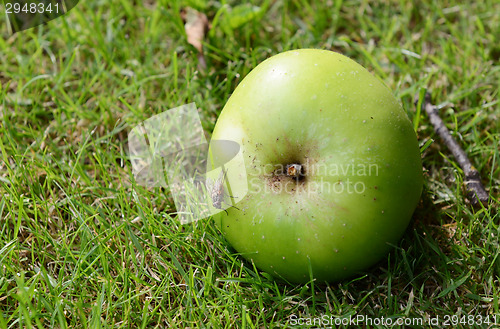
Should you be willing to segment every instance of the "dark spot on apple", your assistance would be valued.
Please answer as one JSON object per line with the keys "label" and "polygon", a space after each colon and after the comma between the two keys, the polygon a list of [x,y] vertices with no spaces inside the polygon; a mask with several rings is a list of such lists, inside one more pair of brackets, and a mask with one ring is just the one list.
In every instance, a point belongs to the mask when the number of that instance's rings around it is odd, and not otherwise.
{"label": "dark spot on apple", "polygon": [[378,186],[374,186],[374,189],[378,189]]}
{"label": "dark spot on apple", "polygon": [[372,119],[373,119],[373,117],[369,117]]}
{"label": "dark spot on apple", "polygon": [[376,196],[374,199],[373,197],[373,201],[376,201],[377,200]]}

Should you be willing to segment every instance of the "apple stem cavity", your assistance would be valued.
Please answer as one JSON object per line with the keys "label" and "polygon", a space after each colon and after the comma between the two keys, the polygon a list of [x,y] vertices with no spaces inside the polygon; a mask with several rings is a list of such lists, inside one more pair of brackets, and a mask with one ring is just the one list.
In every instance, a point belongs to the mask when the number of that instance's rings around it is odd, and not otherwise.
{"label": "apple stem cavity", "polygon": [[283,192],[288,193],[294,193],[299,192],[304,185],[306,181],[305,168],[302,164],[296,163],[287,164],[279,165],[279,168],[276,169],[268,179],[268,186],[275,192],[279,193]]}

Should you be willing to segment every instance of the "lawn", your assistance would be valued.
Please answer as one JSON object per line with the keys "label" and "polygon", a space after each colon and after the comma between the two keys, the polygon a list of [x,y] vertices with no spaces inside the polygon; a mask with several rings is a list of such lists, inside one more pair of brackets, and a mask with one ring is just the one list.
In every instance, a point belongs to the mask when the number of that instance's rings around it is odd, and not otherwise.
{"label": "lawn", "polygon": [[[187,1],[82,1],[69,13],[42,26],[12,34],[1,6],[0,37],[0,328],[235,328],[316,327],[383,328],[402,318],[406,328],[488,328],[500,327],[500,219],[498,214],[500,185],[500,2],[495,0],[473,1],[334,0],[324,1],[292,1],[254,0],[245,6],[236,1],[195,0]],[[400,101],[414,124],[421,148],[425,183],[421,201],[403,238],[385,259],[363,274],[343,282],[294,285],[276,281],[236,254],[222,237],[210,217],[184,226],[178,221],[169,188],[141,186],[135,182],[128,154],[128,133],[141,122],[168,109],[193,102],[200,108],[203,128],[209,137],[219,114],[235,87],[257,64],[276,53],[295,48],[322,48],[346,54],[382,79]],[[414,97],[428,90],[450,132],[468,154],[491,197],[488,205],[473,208],[466,198],[463,171],[433,128],[425,112],[414,105]],[[203,40],[203,58],[188,40],[183,19],[187,6],[206,14],[211,25]]]}

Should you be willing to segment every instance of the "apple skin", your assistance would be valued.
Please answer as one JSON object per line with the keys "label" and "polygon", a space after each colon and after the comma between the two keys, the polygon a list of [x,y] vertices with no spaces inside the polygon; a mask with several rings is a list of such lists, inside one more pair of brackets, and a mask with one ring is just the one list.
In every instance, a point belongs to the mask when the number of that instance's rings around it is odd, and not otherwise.
{"label": "apple skin", "polygon": [[[234,249],[260,269],[289,282],[302,283],[310,281],[310,274],[318,281],[339,281],[366,270],[378,262],[402,236],[409,223],[420,197],[423,183],[422,166],[417,138],[407,115],[389,89],[377,78],[351,59],[334,52],[315,49],[301,49],[281,53],[266,60],[253,69],[239,84],[223,109],[213,132],[212,139],[233,141],[239,144],[244,158],[244,167],[236,165],[226,167],[232,190],[238,190],[238,177],[247,174],[248,194],[234,197],[237,208],[232,207],[214,216],[215,222]],[[284,174],[278,169],[290,164],[302,164],[302,173],[299,180]]]}

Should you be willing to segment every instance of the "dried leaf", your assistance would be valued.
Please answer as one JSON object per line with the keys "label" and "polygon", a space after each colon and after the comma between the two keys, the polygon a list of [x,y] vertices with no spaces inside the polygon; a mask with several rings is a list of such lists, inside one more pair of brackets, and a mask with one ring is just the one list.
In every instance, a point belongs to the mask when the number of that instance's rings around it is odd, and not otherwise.
{"label": "dried leaf", "polygon": [[203,50],[202,43],[206,33],[209,29],[209,23],[208,19],[206,15],[192,8],[188,7],[182,11],[181,16],[185,23],[185,30],[187,35],[187,39],[188,43],[194,46],[199,52],[198,58],[200,67],[203,69],[206,67],[205,60],[203,54]]}

